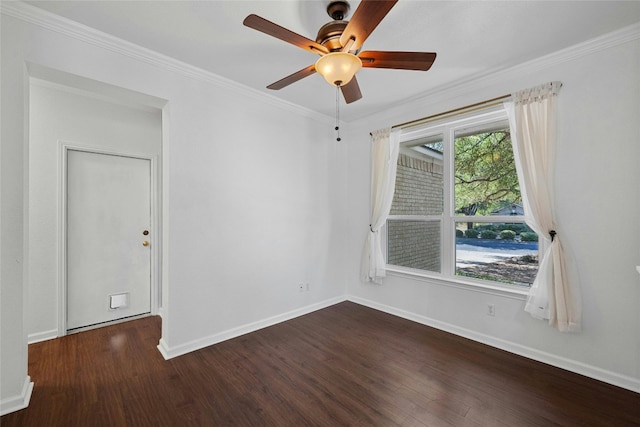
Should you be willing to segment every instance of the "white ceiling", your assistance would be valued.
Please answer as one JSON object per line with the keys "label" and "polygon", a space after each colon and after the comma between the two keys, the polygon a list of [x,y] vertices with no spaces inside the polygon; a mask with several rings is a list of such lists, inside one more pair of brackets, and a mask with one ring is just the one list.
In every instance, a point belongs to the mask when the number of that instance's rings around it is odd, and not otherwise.
{"label": "white ceiling", "polygon": [[[341,107],[341,118],[347,121],[375,112],[426,92],[511,66],[554,52],[640,21],[640,1],[434,1],[400,0],[367,40],[363,49],[437,52],[438,57],[429,72],[375,69],[362,69],[357,78],[364,96],[361,100]],[[266,89],[267,85],[315,62],[318,56],[242,25],[243,18],[254,13],[314,40],[319,26],[331,20],[325,11],[327,1],[280,0],[276,1],[81,1],[65,0],[61,1],[28,1],[33,5],[256,89],[330,116],[335,111],[335,91],[317,73],[276,92]],[[352,14],[360,1],[351,1]]]}

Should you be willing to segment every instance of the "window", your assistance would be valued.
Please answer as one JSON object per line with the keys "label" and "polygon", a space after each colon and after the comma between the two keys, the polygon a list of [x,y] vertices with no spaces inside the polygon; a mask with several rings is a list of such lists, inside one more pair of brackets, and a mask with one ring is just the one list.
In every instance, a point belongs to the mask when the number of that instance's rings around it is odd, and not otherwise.
{"label": "window", "polygon": [[511,144],[509,127],[505,111],[501,109],[453,121],[437,123],[407,130],[402,133],[394,197],[386,228],[387,262],[393,269],[418,272],[466,282],[501,284],[505,286],[529,287],[535,278],[538,266],[538,249],[537,236],[524,222],[522,204]]}

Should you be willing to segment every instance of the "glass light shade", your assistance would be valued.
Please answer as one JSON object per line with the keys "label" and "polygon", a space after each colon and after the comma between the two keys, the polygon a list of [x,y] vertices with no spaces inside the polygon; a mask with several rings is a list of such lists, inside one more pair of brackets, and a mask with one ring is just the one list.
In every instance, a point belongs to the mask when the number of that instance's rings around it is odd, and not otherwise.
{"label": "glass light shade", "polygon": [[318,59],[315,65],[316,71],[323,76],[328,83],[335,86],[345,86],[361,68],[362,64],[361,60],[356,56],[350,53],[344,52],[332,52]]}

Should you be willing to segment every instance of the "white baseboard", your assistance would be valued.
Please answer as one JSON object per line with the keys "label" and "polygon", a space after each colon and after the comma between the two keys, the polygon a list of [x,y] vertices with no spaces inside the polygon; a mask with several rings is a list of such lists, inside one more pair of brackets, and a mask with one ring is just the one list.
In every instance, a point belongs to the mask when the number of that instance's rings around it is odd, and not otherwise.
{"label": "white baseboard", "polygon": [[0,403],[0,416],[26,408],[29,404],[33,389],[34,385],[29,376],[27,375],[25,379],[21,393],[18,395],[3,399]]}
{"label": "white baseboard", "polygon": [[[171,355],[171,351],[166,342],[163,338],[161,338],[157,347],[157,348],[162,355],[165,360],[167,360],[171,358],[170,353]],[[174,357],[176,356],[171,356]]]}
{"label": "white baseboard", "polygon": [[28,344],[33,344],[39,342],[48,340],[53,339],[58,337],[58,331],[59,330],[55,329],[54,330],[46,331],[30,334],[28,336]]}
{"label": "white baseboard", "polygon": [[161,339],[157,348],[166,360],[183,355],[236,337],[301,316],[336,304],[346,300],[346,296],[340,296],[278,315],[254,322],[209,336],[173,347],[168,346],[165,341]]}
{"label": "white baseboard", "polygon": [[623,388],[640,393],[640,379],[623,375],[580,362],[562,357],[480,333],[413,313],[365,299],[349,295],[346,300],[371,308],[454,334],[534,360],[598,380]]}

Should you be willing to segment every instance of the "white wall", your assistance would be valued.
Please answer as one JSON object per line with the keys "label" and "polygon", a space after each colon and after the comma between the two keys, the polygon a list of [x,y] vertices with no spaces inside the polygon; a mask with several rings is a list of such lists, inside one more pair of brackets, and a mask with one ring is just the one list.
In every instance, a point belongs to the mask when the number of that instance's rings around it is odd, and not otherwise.
{"label": "white wall", "polygon": [[5,66],[7,61],[13,61],[16,57],[10,38],[5,34],[4,19],[1,24],[0,51],[2,55],[0,87],[0,109],[1,113],[0,140],[0,385],[0,414],[23,407],[28,404],[31,384],[27,371],[27,338],[23,314],[23,307],[26,301],[27,288],[23,285],[26,279],[24,264],[26,246],[24,242],[26,235],[26,220],[25,213],[28,203],[23,190],[28,183],[23,166],[27,154],[25,146],[24,124],[26,117],[22,100],[25,89],[25,73],[24,64],[18,59],[11,67]]}
{"label": "white wall", "polygon": [[28,297],[26,313],[27,319],[26,326],[30,342],[58,336],[59,276],[59,203],[61,199],[59,160],[61,153],[61,143],[88,148],[160,158],[161,150],[161,110],[157,109],[129,106],[101,99],[91,93],[86,93],[38,79],[31,79],[29,90],[29,183]]}
{"label": "white wall", "polygon": [[[168,357],[322,306],[344,298],[345,172],[345,145],[335,142],[332,120],[263,95],[217,77],[129,45],[73,27],[69,29],[64,22],[33,24],[39,21],[25,5],[3,4],[2,33],[2,264],[1,398],[3,411],[17,409],[15,403],[26,399],[27,369],[26,342],[28,328],[23,319],[29,318],[22,267],[27,258],[22,240],[28,237],[23,176],[27,176],[28,82],[27,65],[33,64],[167,100],[163,113],[163,207],[164,241],[163,264],[163,322],[161,350]],[[298,292],[298,282],[310,283],[309,292]],[[15,7],[25,8],[18,13],[10,12]]]}
{"label": "white wall", "polygon": [[[499,347],[619,385],[640,392],[640,279],[633,266],[640,264],[640,130],[638,123],[640,112],[640,26],[522,66],[438,92],[388,112],[362,120],[351,126],[353,143],[349,144],[349,240],[348,273],[349,291],[354,300]],[[452,286],[435,281],[392,275],[386,278],[382,286],[362,283],[359,279],[359,266],[364,238],[368,225],[369,182],[369,131],[427,116],[555,80],[564,84],[559,96],[559,120],[556,177],[556,195],[558,230],[577,270],[582,291],[584,310],[583,332],[578,334],[562,334],[523,312],[524,302],[521,297]],[[486,316],[486,304],[495,304],[495,317]]]}

